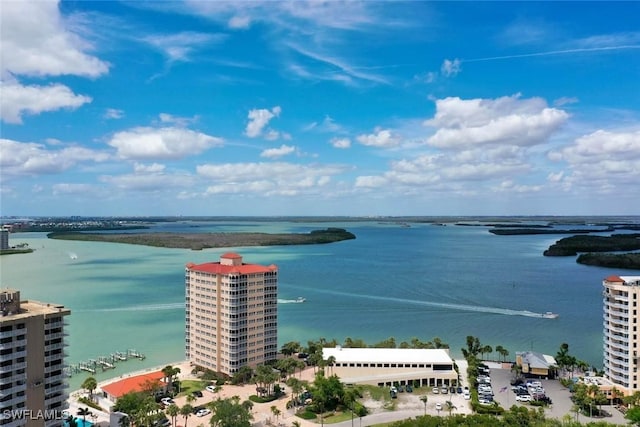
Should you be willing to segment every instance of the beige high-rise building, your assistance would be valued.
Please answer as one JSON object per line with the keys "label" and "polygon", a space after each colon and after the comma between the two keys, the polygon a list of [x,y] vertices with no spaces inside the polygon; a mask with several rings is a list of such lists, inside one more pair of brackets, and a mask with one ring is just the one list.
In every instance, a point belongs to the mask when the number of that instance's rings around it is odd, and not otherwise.
{"label": "beige high-rise building", "polygon": [[185,281],[186,293],[186,355],[188,360],[195,365],[230,375],[234,373],[241,367],[247,365],[252,367],[276,358],[277,350],[277,284],[278,270],[275,265],[266,266],[243,263],[243,257],[235,253],[227,253],[220,256],[220,261],[201,264],[187,264]]}
{"label": "beige high-rise building", "polygon": [[4,289],[0,291],[0,426],[5,427],[27,426],[32,427],[52,427],[61,425],[62,411],[66,408],[68,395],[64,371],[65,325],[64,316],[69,315],[70,311],[59,305],[26,300],[20,301],[20,291]]}
{"label": "beige high-rise building", "polygon": [[604,340],[604,376],[610,380],[618,391],[628,395],[640,390],[640,372],[638,371],[640,358],[640,276],[610,276],[603,280]]}

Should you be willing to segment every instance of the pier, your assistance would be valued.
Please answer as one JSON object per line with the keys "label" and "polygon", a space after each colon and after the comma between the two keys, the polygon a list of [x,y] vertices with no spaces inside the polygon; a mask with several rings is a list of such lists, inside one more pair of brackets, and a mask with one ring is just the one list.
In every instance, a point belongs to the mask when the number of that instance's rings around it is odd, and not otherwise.
{"label": "pier", "polygon": [[69,377],[86,371],[94,376],[99,368],[104,372],[108,370],[116,369],[119,362],[124,362],[132,359],[143,360],[147,357],[144,354],[134,349],[129,349],[125,351],[116,351],[107,356],[100,356],[95,359],[91,359],[67,366],[64,369],[65,375]]}

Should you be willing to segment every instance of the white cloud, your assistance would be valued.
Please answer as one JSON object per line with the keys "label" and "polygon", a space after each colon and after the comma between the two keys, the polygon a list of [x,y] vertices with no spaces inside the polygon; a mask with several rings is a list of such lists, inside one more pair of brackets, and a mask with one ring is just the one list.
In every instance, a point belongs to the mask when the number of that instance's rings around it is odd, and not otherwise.
{"label": "white cloud", "polygon": [[66,183],[60,183],[52,185],[52,191],[54,195],[75,195],[73,194],[81,195],[85,195],[95,193],[96,189],[94,185],[88,184]]}
{"label": "white cloud", "polygon": [[222,139],[187,129],[171,127],[158,128],[138,127],[129,130],[116,133],[107,144],[116,148],[119,157],[127,159],[147,160],[162,159],[179,159],[201,153],[213,147],[220,146],[224,143]]}
{"label": "white cloud", "polygon": [[351,140],[348,138],[336,138],[331,138],[330,142],[333,147],[341,149],[345,149],[350,148],[351,144]]}
{"label": "white cloud", "polygon": [[220,34],[197,33],[197,32],[186,31],[176,34],[147,36],[143,40],[164,53],[170,61],[189,61],[192,53],[199,47],[213,43],[221,43],[227,36]]}
{"label": "white cloud", "polygon": [[197,174],[211,181],[207,189],[207,194],[240,194],[255,193],[268,196],[273,195],[291,196],[303,193],[316,193],[329,183],[332,177],[345,171],[345,167],[337,165],[303,165],[281,162],[274,163],[240,163],[208,164],[197,166]]}
{"label": "white cloud", "polygon": [[86,103],[91,102],[91,98],[87,96],[79,95],[74,94],[68,87],[60,84],[54,84],[47,86],[24,86],[16,82],[0,82],[0,88],[3,94],[0,97],[0,109],[1,119],[8,123],[22,123],[22,119],[23,115],[36,115],[43,112],[59,110],[64,108],[71,109],[75,109]]}
{"label": "white cloud", "polygon": [[0,139],[0,168],[4,176],[55,174],[65,171],[80,163],[87,162],[101,162],[111,158],[107,153],[76,146],[69,146],[61,149],[51,150],[42,144],[30,143],[25,143],[7,139]]}
{"label": "white cloud", "polygon": [[160,113],[159,116],[160,123],[167,124],[175,125],[179,127],[185,127],[189,125],[197,122],[200,118],[199,116],[189,117],[182,117],[176,116],[166,113]]}
{"label": "white cloud", "polygon": [[234,16],[229,19],[228,23],[228,27],[232,29],[247,29],[250,27],[251,23],[251,19],[249,16],[245,15],[246,16]]}
{"label": "white cloud", "polygon": [[147,173],[134,173],[115,176],[105,175],[99,178],[102,182],[113,185],[122,190],[128,191],[145,192],[163,192],[169,188],[173,193],[175,189],[186,188],[191,188],[194,184],[194,180],[192,176],[183,174]]}
{"label": "white cloud", "polygon": [[388,129],[383,129],[378,127],[373,131],[376,131],[372,134],[362,134],[357,136],[356,140],[362,144],[366,146],[383,147],[393,147],[398,145],[400,141],[400,138],[392,133],[392,131]]}
{"label": "white cloud", "polygon": [[461,70],[461,61],[458,59],[451,60],[445,59],[441,67],[441,74],[447,77],[452,77],[458,74]]}
{"label": "white cloud", "polygon": [[165,165],[155,163],[147,165],[139,163],[135,162],[137,163],[134,163],[134,172],[137,173],[158,173],[164,171],[165,167]]}
{"label": "white cloud", "polygon": [[281,112],[281,108],[278,106],[274,106],[271,110],[265,109],[254,109],[249,111],[248,116],[249,121],[247,124],[245,131],[245,135],[251,138],[259,137],[262,134],[264,129],[273,118],[279,116]]}
{"label": "white cloud", "polygon": [[278,158],[292,153],[296,151],[296,146],[288,146],[283,144],[278,148],[272,148],[264,150],[260,155],[261,157],[270,158]]}
{"label": "white cloud", "polygon": [[614,160],[624,161],[625,160],[640,159],[640,131],[620,132],[612,132],[599,130],[588,135],[583,136],[577,139],[574,144],[558,152],[554,152],[550,153],[550,157],[554,160],[564,160],[572,164],[584,163],[591,164],[599,162]]}
{"label": "white cloud", "polygon": [[427,144],[441,148],[454,148],[477,145],[494,144],[503,144],[521,146],[531,146],[546,142],[550,136],[564,124],[568,118],[568,114],[562,110],[547,107],[546,102],[540,98],[520,99],[520,94],[494,99],[479,99],[463,100],[457,97],[450,97],[436,101],[436,113],[435,117],[424,122],[424,125],[438,128],[435,134],[428,138]]}
{"label": "white cloud", "polygon": [[0,23],[2,27],[2,48],[0,52],[0,62],[3,76],[7,70],[14,75],[42,76],[49,75],[75,75],[95,78],[108,72],[108,64],[86,53],[92,48],[89,43],[69,30],[59,10],[58,1],[43,0],[41,1],[3,1],[0,10]]}
{"label": "white cloud", "polygon": [[566,191],[581,189],[597,194],[607,193],[612,194],[619,192],[628,195],[634,190],[640,196],[640,149],[640,131],[636,130],[609,131],[599,130],[590,134],[577,138],[574,143],[560,150],[548,152],[548,158],[553,161],[566,163],[568,170],[548,175],[548,181],[556,184]]}
{"label": "white cloud", "polygon": [[104,118],[109,119],[120,119],[124,117],[124,111],[119,109],[109,108],[107,108],[103,116]]}

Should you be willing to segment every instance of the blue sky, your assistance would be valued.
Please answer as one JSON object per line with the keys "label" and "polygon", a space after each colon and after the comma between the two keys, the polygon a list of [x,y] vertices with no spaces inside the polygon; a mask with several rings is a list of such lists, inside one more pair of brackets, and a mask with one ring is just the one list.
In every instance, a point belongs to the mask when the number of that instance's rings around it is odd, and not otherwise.
{"label": "blue sky", "polygon": [[154,2],[45,1],[1,2],[1,66],[0,215],[624,215],[640,213],[640,5],[636,2],[275,2],[158,1]]}

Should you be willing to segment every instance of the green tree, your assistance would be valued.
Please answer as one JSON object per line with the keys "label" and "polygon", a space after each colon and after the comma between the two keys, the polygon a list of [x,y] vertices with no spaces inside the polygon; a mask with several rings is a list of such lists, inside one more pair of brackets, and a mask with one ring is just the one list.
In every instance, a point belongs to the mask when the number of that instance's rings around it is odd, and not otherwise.
{"label": "green tree", "polygon": [[453,402],[449,400],[445,402],[447,409],[449,413],[449,416],[451,416],[453,410],[458,408],[452,403]]}
{"label": "green tree", "polygon": [[331,374],[333,374],[333,367],[336,361],[336,358],[332,355],[327,358],[326,363],[330,368]]}
{"label": "green tree", "polygon": [[180,408],[179,413],[184,417],[184,421],[185,423],[184,427],[187,427],[187,423],[188,419],[194,411],[192,405],[188,404],[188,403],[186,404]]}
{"label": "green tree", "polygon": [[281,351],[283,355],[289,356],[294,355],[292,354],[297,353],[300,351],[301,347],[300,343],[296,341],[292,341],[287,343],[286,343],[282,346]]}
{"label": "green tree", "polygon": [[93,400],[93,392],[97,387],[97,380],[93,377],[90,376],[84,380],[81,386],[84,389],[88,391],[90,400]]}
{"label": "green tree", "polygon": [[82,408],[82,407],[78,409],[77,414],[77,415],[82,416],[83,423],[83,427],[87,426],[86,425],[86,416],[90,415],[92,414],[89,408],[88,407]]}
{"label": "green tree", "polygon": [[177,417],[180,413],[180,409],[176,404],[172,404],[168,406],[166,410],[166,414],[171,418],[172,423],[175,427],[176,423]]}
{"label": "green tree", "polygon": [[421,397],[420,395],[420,400],[423,402],[424,406],[424,413],[426,417],[426,411],[427,407],[428,397],[427,395],[422,395]]}
{"label": "green tree", "polygon": [[276,421],[276,425],[278,421],[278,417],[281,415],[281,411],[276,407],[278,406],[272,405],[270,408],[270,409],[272,413],[275,417]]}
{"label": "green tree", "polygon": [[503,345],[499,345],[495,347],[495,351],[502,357],[502,362],[506,361],[506,357],[509,355],[509,351],[502,346]]}
{"label": "green tree", "polygon": [[250,411],[252,407],[247,405],[243,402],[242,405],[238,396],[233,396],[235,397],[224,399],[219,399],[212,402],[208,405],[213,414],[210,421],[211,427],[250,427],[253,418]]}
{"label": "green tree", "polygon": [[635,425],[640,427],[640,407],[636,406],[628,410],[625,415],[625,418]]}
{"label": "green tree", "polygon": [[[259,390],[265,390],[267,395],[271,394],[272,385],[278,380],[278,375],[271,366],[265,365],[257,365],[255,373],[253,380]],[[258,390],[258,395],[263,394]]]}

